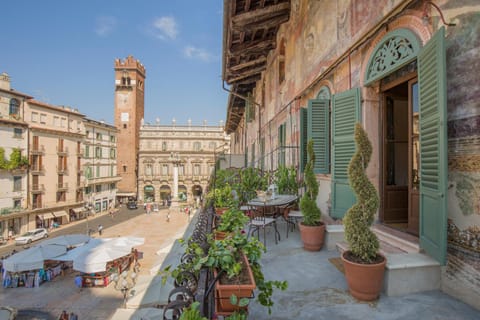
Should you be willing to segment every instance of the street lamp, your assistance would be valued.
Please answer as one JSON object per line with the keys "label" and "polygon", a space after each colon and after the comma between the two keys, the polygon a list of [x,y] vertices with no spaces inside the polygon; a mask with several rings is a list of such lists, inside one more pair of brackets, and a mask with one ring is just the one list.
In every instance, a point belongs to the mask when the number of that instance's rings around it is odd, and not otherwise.
{"label": "street lamp", "polygon": [[133,287],[134,287],[136,283],[136,279],[137,275],[134,271],[130,271],[124,270],[120,275],[116,273],[112,273],[112,279],[115,283],[115,284],[114,288],[122,293],[123,297],[123,308],[127,307],[126,306],[127,298],[128,294]]}

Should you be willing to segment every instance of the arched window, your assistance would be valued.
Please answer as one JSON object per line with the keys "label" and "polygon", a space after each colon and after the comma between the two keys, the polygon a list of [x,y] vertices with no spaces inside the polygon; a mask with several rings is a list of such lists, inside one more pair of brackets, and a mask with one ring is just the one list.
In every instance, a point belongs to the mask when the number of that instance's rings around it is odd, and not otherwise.
{"label": "arched window", "polygon": [[306,148],[308,140],[312,139],[314,142],[315,159],[314,168],[314,173],[322,173],[326,174],[330,173],[330,151],[331,147],[330,142],[330,131],[331,125],[330,102],[331,96],[330,89],[326,86],[322,86],[319,91],[316,98],[308,101],[308,108],[302,108],[300,116],[300,128],[301,132],[300,139],[300,160],[301,170],[303,171],[305,167],[307,159],[307,148]]}
{"label": "arched window", "polygon": [[414,60],[415,60],[420,49],[420,43],[416,35],[407,29],[397,29],[387,34],[376,46],[368,62],[364,80],[365,85],[368,85],[399,69]]}
{"label": "arched window", "polygon": [[285,79],[285,41],[286,40],[282,39],[280,44],[279,53],[278,73],[279,84],[283,83]]}
{"label": "arched window", "polygon": [[201,147],[201,143],[197,141],[198,142],[194,142],[193,146],[193,150],[196,151],[200,151]]}
{"label": "arched window", "polygon": [[15,116],[19,115],[20,109],[20,105],[18,100],[14,98],[13,97],[10,101],[9,111],[9,115],[13,115]]}

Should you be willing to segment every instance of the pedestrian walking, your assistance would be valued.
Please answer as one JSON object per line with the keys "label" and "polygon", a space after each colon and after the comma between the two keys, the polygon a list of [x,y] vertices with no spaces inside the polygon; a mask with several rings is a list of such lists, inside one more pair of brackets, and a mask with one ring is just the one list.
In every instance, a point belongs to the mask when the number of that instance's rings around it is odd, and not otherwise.
{"label": "pedestrian walking", "polygon": [[102,236],[103,228],[103,227],[100,223],[98,226],[98,232],[100,236]]}
{"label": "pedestrian walking", "polygon": [[114,210],[115,209],[111,208],[109,210],[109,215],[110,215],[113,220],[114,218]]}
{"label": "pedestrian walking", "polygon": [[80,289],[81,292],[83,288],[83,279],[81,275],[79,274],[75,276],[74,281],[76,287]]}
{"label": "pedestrian walking", "polygon": [[78,318],[77,314],[76,314],[72,312],[71,311],[69,320],[78,320]]}
{"label": "pedestrian walking", "polygon": [[64,309],[58,319],[59,320],[69,320],[69,316],[65,310]]}

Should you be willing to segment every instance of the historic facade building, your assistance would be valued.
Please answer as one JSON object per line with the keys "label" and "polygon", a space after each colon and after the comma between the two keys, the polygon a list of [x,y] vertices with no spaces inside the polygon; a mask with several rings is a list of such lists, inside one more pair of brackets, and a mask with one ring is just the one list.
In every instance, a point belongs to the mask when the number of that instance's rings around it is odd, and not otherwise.
{"label": "historic facade building", "polygon": [[142,119],[144,118],[144,96],[146,71],[143,65],[131,55],[124,60],[117,59],[114,66],[115,74],[114,124],[118,131],[117,137],[118,147],[117,171],[120,175],[122,179],[118,182],[118,198],[122,200],[137,196],[138,162],[139,140],[139,133]]}
{"label": "historic facade building", "polygon": [[60,224],[69,223],[70,209],[84,206],[83,195],[84,191],[82,183],[82,145],[85,132],[83,121],[84,115],[72,108],[55,106],[31,99],[25,105],[25,117],[29,124],[29,153],[30,157],[29,184],[29,206],[33,211],[29,216],[29,229],[42,226],[50,227],[53,222]]}
{"label": "historic facade building", "polygon": [[83,144],[83,155],[82,164],[85,178],[85,200],[87,204],[93,208],[95,212],[104,211],[114,206],[116,201],[117,183],[122,179],[117,173],[117,128],[104,122],[86,118],[84,119],[85,137]]}
{"label": "historic facade building", "polygon": [[[8,239],[38,227],[50,227],[54,224],[62,225],[82,216],[86,204],[92,204],[97,211],[106,210],[108,206],[114,204],[116,193],[116,183],[121,179],[117,174],[116,161],[117,129],[113,126],[87,118],[75,108],[47,104],[11,88],[10,77],[5,73],[0,76],[0,139],[2,143],[0,149],[0,182],[2,186],[0,193],[0,236]],[[85,192],[89,202],[85,202]]]}
{"label": "historic facade building", "polygon": [[25,100],[32,97],[10,89],[10,77],[5,73],[0,74],[0,139],[1,143],[0,154],[0,237],[6,238],[20,233],[26,231],[27,219],[24,212],[28,209],[28,195],[27,191],[28,181],[28,166],[24,160],[28,160],[28,125],[24,120],[24,108]]}
{"label": "historic facade building", "polygon": [[367,172],[379,192],[381,205],[376,218],[376,230],[393,228],[405,236],[413,236],[426,261],[439,266],[424,279],[424,288],[441,289],[480,309],[480,208],[478,195],[480,188],[480,115],[478,88],[480,73],[476,72],[480,55],[478,31],[480,27],[480,5],[475,1],[440,0],[436,1],[412,0],[386,0],[372,1],[362,0],[328,1],[284,0],[271,3],[238,1],[225,1],[223,79],[231,87],[225,131],[232,134],[232,150],[236,153],[246,153],[251,165],[275,169],[280,164],[295,165],[301,173],[305,162],[305,144],[313,138],[316,156],[315,171],[320,184],[318,201],[327,221],[334,223],[342,219],[355,200],[347,175],[348,164],[355,150],[353,135],[355,122],[361,122],[373,144],[373,154]]}
{"label": "historic facade building", "polygon": [[142,124],[140,131],[139,169],[138,187],[140,201],[145,202],[151,201],[160,203],[169,198],[175,198],[174,190],[176,183],[178,190],[178,199],[183,200],[193,200],[204,195],[211,173],[214,167],[216,153],[229,149],[229,137],[225,134],[223,124],[218,126],[198,125],[192,125],[189,120],[188,125],[179,125],[174,122],[170,125],[150,124]]}

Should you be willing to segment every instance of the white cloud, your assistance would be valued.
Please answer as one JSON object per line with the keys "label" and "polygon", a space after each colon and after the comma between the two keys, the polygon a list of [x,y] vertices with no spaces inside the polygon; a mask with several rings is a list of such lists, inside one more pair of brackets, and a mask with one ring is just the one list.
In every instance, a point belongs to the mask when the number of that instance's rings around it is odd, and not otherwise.
{"label": "white cloud", "polygon": [[98,36],[106,37],[107,36],[113,31],[117,23],[117,21],[115,17],[107,16],[101,16],[103,17],[98,17],[96,20],[96,24],[95,31]]}
{"label": "white cloud", "polygon": [[164,16],[166,17],[161,17],[156,19],[153,23],[153,27],[156,35],[159,38],[163,40],[170,39],[175,39],[178,33],[177,23],[176,22],[175,18],[174,18],[170,16]]}
{"label": "white cloud", "polygon": [[184,54],[187,58],[196,59],[198,59],[207,62],[214,60],[215,57],[210,53],[206,50],[201,48],[197,48],[193,46],[188,46],[184,48]]}

